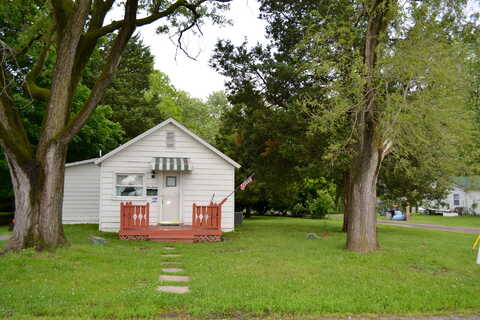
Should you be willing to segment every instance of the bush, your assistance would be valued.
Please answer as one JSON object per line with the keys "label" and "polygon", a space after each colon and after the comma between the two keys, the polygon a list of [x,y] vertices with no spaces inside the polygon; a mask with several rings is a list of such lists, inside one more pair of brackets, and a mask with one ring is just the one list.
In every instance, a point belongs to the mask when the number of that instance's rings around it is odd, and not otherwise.
{"label": "bush", "polygon": [[323,218],[326,214],[333,213],[335,208],[335,204],[333,199],[327,190],[317,190],[317,197],[309,201],[308,202],[308,210],[311,218]]}

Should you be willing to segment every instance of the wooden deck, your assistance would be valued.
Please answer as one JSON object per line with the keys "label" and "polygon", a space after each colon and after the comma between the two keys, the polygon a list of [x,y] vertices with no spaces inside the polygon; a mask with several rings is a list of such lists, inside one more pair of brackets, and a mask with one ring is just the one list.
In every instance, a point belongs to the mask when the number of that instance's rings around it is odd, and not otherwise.
{"label": "wooden deck", "polygon": [[169,226],[159,225],[150,225],[149,220],[149,204],[141,205],[134,205],[130,202],[128,203],[121,203],[120,210],[121,217],[120,224],[119,238],[123,240],[145,240],[164,242],[214,242],[221,241],[221,208],[223,202],[218,204],[212,203],[206,206],[198,206],[194,204],[192,209],[192,225]]}

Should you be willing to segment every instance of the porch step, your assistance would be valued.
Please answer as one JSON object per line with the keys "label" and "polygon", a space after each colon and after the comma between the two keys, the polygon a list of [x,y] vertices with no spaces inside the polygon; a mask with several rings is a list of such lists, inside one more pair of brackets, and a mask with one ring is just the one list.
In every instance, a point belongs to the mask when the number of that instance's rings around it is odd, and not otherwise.
{"label": "porch step", "polygon": [[[175,233],[171,232],[173,233],[151,234],[150,233],[149,238],[151,241],[162,242],[194,242],[194,236],[190,234]],[[165,249],[168,250],[176,250],[174,249]]]}

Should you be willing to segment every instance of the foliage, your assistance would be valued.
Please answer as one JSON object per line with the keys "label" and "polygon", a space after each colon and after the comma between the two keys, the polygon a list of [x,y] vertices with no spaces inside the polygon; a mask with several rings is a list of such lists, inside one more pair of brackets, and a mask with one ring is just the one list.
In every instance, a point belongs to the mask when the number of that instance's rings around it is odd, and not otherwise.
{"label": "foliage", "polygon": [[149,88],[145,93],[145,98],[147,102],[156,101],[156,110],[166,118],[171,117],[178,121],[210,143],[214,143],[214,138],[217,134],[222,113],[229,109],[229,103],[222,91],[214,92],[208,97],[206,103],[200,99],[191,97],[189,93],[175,88],[171,83],[167,75],[160,71],[156,70],[149,75]]}
{"label": "foliage", "polygon": [[[26,250],[18,254],[8,254],[0,258],[0,308],[1,316],[11,319],[39,317],[65,319],[82,317],[86,319],[137,319],[163,318],[177,313],[177,317],[190,316],[194,318],[231,317],[311,318],[359,316],[410,316],[478,314],[479,309],[477,293],[480,276],[477,269],[471,267],[476,255],[471,249],[472,235],[457,233],[378,225],[383,249],[366,257],[339,249],[345,235],[338,231],[340,221],[281,218],[265,218],[253,217],[233,233],[226,233],[225,238],[230,241],[195,245],[178,243],[172,244],[182,256],[179,261],[184,263],[185,274],[191,277],[190,292],[187,296],[156,293],[163,243],[118,240],[116,234],[98,232],[95,225],[67,225],[65,230],[72,243],[71,247],[57,250],[56,254]],[[92,234],[108,238],[107,245],[92,245],[87,238]],[[315,232],[326,237],[316,240],[306,240],[305,234]]]}
{"label": "foliage", "polygon": [[304,179],[296,198],[298,202],[292,207],[292,214],[296,216],[309,216],[312,218],[322,218],[326,216],[326,214],[333,213],[335,208],[335,204],[334,200],[336,192],[335,191],[335,185],[323,178],[317,179],[308,178]]}
{"label": "foliage", "polygon": [[[150,76],[154,71],[154,58],[148,46],[146,46],[138,35],[131,38],[123,54],[117,71],[110,86],[105,92],[104,96],[99,105],[108,105],[112,109],[111,118],[113,122],[119,123],[125,132],[121,142],[125,142],[133,138],[154,126],[164,120],[165,116],[156,106],[156,100],[150,101],[144,98],[145,93],[148,89],[150,84]],[[99,47],[90,61],[86,73],[85,81],[87,86],[91,88],[94,84],[94,80],[98,75],[104,57],[113,44],[113,37],[109,36],[101,42]],[[103,152],[109,152],[112,148],[104,148]]]}
{"label": "foliage", "polygon": [[[234,108],[224,116],[221,145],[244,165],[243,176],[254,170],[267,187],[266,193],[275,188],[285,195],[291,195],[297,177],[327,177],[337,185],[336,201],[345,190],[345,179],[351,163],[352,147],[358,137],[356,120],[364,98],[363,59],[363,44],[366,19],[364,3],[360,1],[287,1],[265,0],[261,2],[261,16],[267,23],[268,45],[249,47],[247,43],[237,47],[227,41],[219,42],[211,64],[229,78],[227,85]],[[397,200],[406,198],[413,203],[422,199],[441,198],[451,181],[451,176],[471,171],[466,149],[472,142],[474,134],[468,100],[469,92],[469,72],[466,65],[465,37],[461,34],[467,25],[461,14],[462,3],[448,4],[443,1],[428,1],[424,3],[407,2],[392,7],[388,17],[392,22],[388,27],[387,34],[382,35],[376,79],[379,109],[375,114],[378,122],[379,147],[386,141],[392,146],[381,169],[379,190],[383,197]],[[271,208],[276,205],[269,200]]]}

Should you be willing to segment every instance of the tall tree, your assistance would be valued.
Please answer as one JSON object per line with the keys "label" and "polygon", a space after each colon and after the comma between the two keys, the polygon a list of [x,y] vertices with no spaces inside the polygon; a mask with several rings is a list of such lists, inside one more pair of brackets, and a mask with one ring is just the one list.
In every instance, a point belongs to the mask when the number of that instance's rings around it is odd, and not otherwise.
{"label": "tall tree", "polygon": [[145,93],[146,101],[150,104],[155,103],[155,109],[159,116],[165,118],[172,117],[181,122],[194,132],[211,143],[215,143],[214,139],[220,124],[220,115],[230,107],[224,93],[220,91],[212,93],[205,102],[200,99],[192,97],[185,91],[177,89],[172,85],[168,76],[159,70],[156,70],[149,75],[150,81],[149,88]]}
{"label": "tall tree", "polygon": [[[110,86],[105,92],[104,96],[99,103],[102,105],[107,105],[111,107],[113,111],[111,120],[121,125],[125,132],[123,140],[127,141],[144,132],[165,119],[164,113],[157,108],[155,99],[151,100],[145,99],[145,94],[149,88],[149,80],[152,73],[154,73],[154,57],[150,51],[149,47],[144,44],[139,35],[136,35],[131,38],[126,47],[116,73],[113,78]],[[113,44],[113,35],[110,35],[96,53],[98,56],[103,57]],[[100,69],[102,59],[99,59],[91,59],[89,67],[92,71]],[[94,79],[98,76],[98,72],[92,74],[87,78],[90,88],[94,83]]]}
{"label": "tall tree", "polygon": [[[245,45],[237,48],[228,43],[220,43],[213,63],[230,78],[230,91],[233,98],[252,109],[249,120],[253,121],[265,108],[270,109],[267,116],[262,118],[262,126],[268,124],[275,128],[275,114],[291,114],[290,120],[304,129],[298,136],[293,129],[289,138],[317,136],[321,142],[316,147],[317,166],[326,167],[332,162],[337,174],[332,174],[332,178],[343,186],[346,207],[349,218],[347,225],[347,247],[352,251],[366,252],[375,250],[377,246],[375,209],[377,192],[376,187],[382,163],[386,156],[395,154],[397,159],[411,159],[413,152],[430,147],[437,148],[437,152],[452,152],[451,146],[462,146],[462,138],[469,137],[470,123],[465,97],[468,85],[465,80],[464,57],[458,34],[466,24],[463,15],[464,2],[453,2],[437,0],[400,2],[387,0],[332,1],[286,1],[266,0],[261,2],[261,15],[268,23],[267,32],[271,41],[268,47],[257,46],[249,50]],[[316,149],[308,145],[308,139],[299,139],[299,158],[308,159],[306,151]],[[282,128],[283,122],[276,121],[277,127]],[[421,161],[421,165],[428,165],[430,161]],[[280,146],[289,139],[280,139]],[[452,143],[445,149],[445,141]],[[284,168],[282,173],[292,169]],[[248,90],[254,94],[247,95]]]}
{"label": "tall tree", "polygon": [[[181,36],[186,31],[200,24],[210,17],[219,22],[218,10],[224,9],[226,0],[170,1],[146,1],[130,0],[119,2],[124,9],[124,18],[105,24],[105,17],[115,4],[115,0],[52,0],[36,2],[32,5],[29,1],[0,3],[0,11],[32,12],[23,27],[25,31],[20,34],[13,32],[13,36],[0,43],[0,59],[2,63],[0,75],[0,145],[4,151],[10,171],[15,197],[15,227],[13,235],[6,248],[10,250],[32,247],[39,249],[53,248],[66,243],[62,225],[62,209],[65,161],[69,144],[89,119],[110,83],[129,40],[137,27],[160,20],[164,22],[159,29],[165,31],[170,26],[177,27]],[[72,101],[88,63],[101,37],[115,33],[113,44],[106,54],[101,73],[96,80],[85,103],[72,115]],[[22,79],[18,76],[27,71],[23,84],[23,91],[35,99],[46,102],[38,142],[35,146],[29,139],[13,96],[14,92],[21,90]],[[55,64],[48,81],[41,83],[37,80],[43,71],[45,62],[54,53]],[[29,53],[30,48],[41,51],[37,58]],[[30,65],[19,65],[20,61],[25,61]]]}

